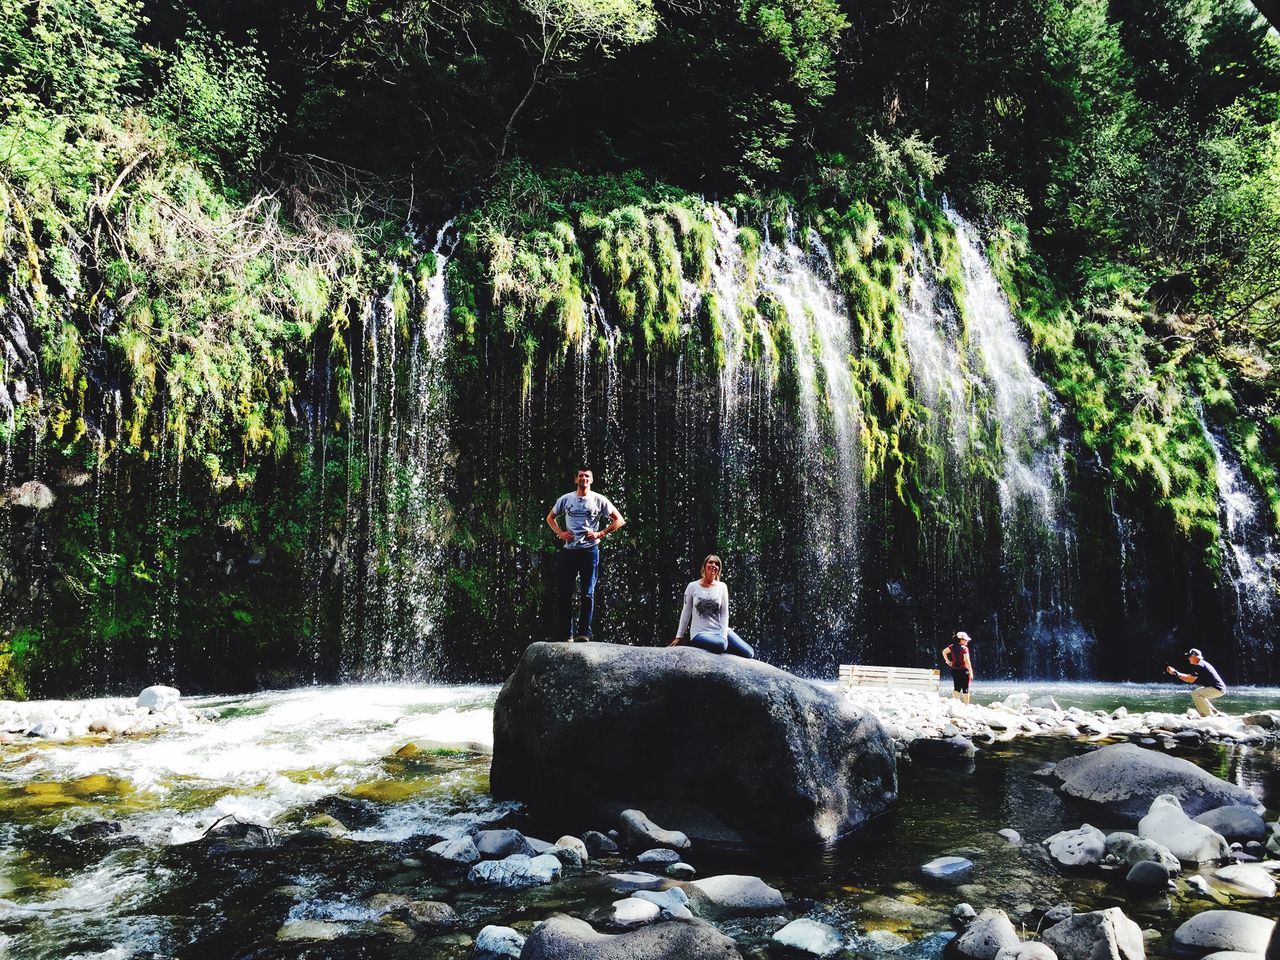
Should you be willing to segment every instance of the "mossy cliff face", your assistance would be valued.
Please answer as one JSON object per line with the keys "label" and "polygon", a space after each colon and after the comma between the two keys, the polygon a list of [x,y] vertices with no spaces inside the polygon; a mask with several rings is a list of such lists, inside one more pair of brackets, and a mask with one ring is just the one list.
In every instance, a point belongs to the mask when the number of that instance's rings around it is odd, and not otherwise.
{"label": "mossy cliff face", "polygon": [[1030,352],[1025,372],[997,359],[988,313],[976,315],[971,242],[938,204],[912,193],[717,205],[638,178],[543,180],[517,168],[512,187],[432,239],[413,240],[389,224],[357,230],[302,204],[230,201],[179,156],[136,149],[120,132],[104,138],[102,167],[80,199],[9,179],[2,192],[7,489],[35,478],[52,491],[53,503],[17,497],[5,511],[3,677],[16,692],[118,687],[161,678],[208,689],[395,674],[497,679],[529,640],[553,637],[554,547],[541,519],[584,462],[630,523],[606,543],[598,610],[605,636],[644,643],[670,639],[680,591],[708,551],[725,556],[735,625],[770,661],[827,674],[842,660],[932,664],[935,650],[961,624],[982,639],[985,672],[1123,676],[1177,630],[1240,651],[1224,570],[1212,431],[1218,431],[1255,491],[1276,503],[1273,425],[1257,418],[1215,361],[1158,351],[1161,321],[1117,285],[1085,308],[1060,301],[1016,229],[987,233],[990,278]]}

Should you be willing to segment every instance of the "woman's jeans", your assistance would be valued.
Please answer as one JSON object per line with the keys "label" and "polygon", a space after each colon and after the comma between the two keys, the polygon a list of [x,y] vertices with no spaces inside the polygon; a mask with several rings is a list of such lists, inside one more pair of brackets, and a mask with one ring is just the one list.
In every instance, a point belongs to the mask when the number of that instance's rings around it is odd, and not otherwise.
{"label": "woman's jeans", "polygon": [[740,638],[731,628],[725,634],[711,631],[705,631],[692,636],[689,644],[709,652],[721,654],[726,653],[750,659],[754,657],[753,648]]}

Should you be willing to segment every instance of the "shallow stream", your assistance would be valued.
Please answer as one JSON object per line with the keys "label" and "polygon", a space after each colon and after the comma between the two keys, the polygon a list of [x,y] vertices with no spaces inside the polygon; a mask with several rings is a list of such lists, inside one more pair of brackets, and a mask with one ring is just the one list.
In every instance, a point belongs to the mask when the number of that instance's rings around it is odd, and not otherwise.
{"label": "shallow stream", "polygon": [[[536,837],[544,833],[515,807],[488,798],[488,758],[484,753],[434,749],[403,757],[395,754],[414,741],[490,743],[494,687],[371,686],[308,689],[188,702],[218,709],[222,716],[192,732],[164,731],[142,738],[0,744],[0,953],[22,958],[239,957],[470,957],[470,938],[486,923],[527,926],[556,910],[586,917],[617,899],[598,878],[621,862],[592,863],[582,877],[520,893],[480,892],[435,871],[422,855],[427,845],[479,822],[511,824]],[[1033,929],[1037,910],[1062,901],[1087,910],[1120,904],[1133,919],[1163,936],[1147,946],[1158,957],[1181,918],[1214,905],[1187,887],[1184,874],[1173,897],[1136,901],[1117,875],[1066,874],[1045,859],[1039,840],[1087,820],[1104,829],[1115,826],[1062,801],[1050,784],[1031,775],[1036,768],[1087,746],[1074,740],[1018,740],[982,751],[971,767],[902,766],[899,805],[839,850],[715,860],[694,850],[688,857],[703,877],[718,872],[755,873],[782,890],[794,915],[830,921],[853,939],[854,955],[933,956],[941,949],[952,905],[999,906]],[[1169,709],[1189,702],[1173,687],[985,685],[977,697],[984,702],[1015,690],[1053,693],[1063,707]],[[1217,745],[1184,754],[1217,774],[1253,789],[1269,808],[1280,808],[1280,768],[1275,750]],[[449,902],[463,920],[458,931],[434,937],[415,933],[366,901],[379,892]],[[978,864],[971,883],[957,888],[926,885],[918,867],[934,857],[960,852]],[[272,845],[249,846],[212,842],[204,832],[228,816],[273,827]],[[343,938],[320,945],[276,941],[281,925],[302,918],[342,923]],[[776,918],[724,923],[748,955],[764,957]],[[73,841],[67,831],[100,819],[121,821],[126,839]],[[1233,712],[1280,706],[1280,690],[1247,690],[1222,703]],[[351,828],[341,838],[297,830],[304,820],[323,811]],[[1280,918],[1280,904],[1249,901],[1239,909]],[[1020,832],[1024,844],[1013,847],[996,833],[1007,826]]]}

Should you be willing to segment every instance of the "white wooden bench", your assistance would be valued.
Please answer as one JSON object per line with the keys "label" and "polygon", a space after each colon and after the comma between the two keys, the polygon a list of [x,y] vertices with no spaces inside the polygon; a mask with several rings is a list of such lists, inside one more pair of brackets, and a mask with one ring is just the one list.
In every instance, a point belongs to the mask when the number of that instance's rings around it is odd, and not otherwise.
{"label": "white wooden bench", "polygon": [[936,669],[842,664],[839,668],[839,679],[840,685],[847,688],[860,687],[889,687],[937,692],[940,680],[940,670]]}

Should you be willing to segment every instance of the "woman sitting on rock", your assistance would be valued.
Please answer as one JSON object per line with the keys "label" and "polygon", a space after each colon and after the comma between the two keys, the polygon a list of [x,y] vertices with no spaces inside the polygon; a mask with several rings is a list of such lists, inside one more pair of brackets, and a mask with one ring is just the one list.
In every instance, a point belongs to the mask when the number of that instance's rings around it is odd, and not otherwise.
{"label": "woman sitting on rock", "polygon": [[710,554],[703,562],[701,578],[689,583],[684,593],[683,606],[676,637],[669,646],[677,646],[684,642],[713,653],[727,653],[753,659],[754,650],[729,627],[729,607],[727,586],[719,579],[722,568],[721,558]]}

